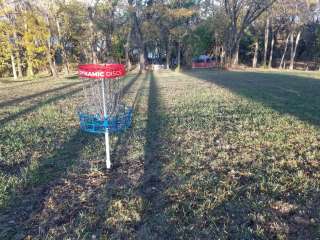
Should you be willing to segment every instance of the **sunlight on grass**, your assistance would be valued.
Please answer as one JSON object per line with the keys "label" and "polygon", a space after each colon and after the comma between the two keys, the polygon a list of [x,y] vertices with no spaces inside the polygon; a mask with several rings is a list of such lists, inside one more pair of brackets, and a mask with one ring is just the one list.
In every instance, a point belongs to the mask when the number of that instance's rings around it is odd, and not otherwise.
{"label": "sunlight on grass", "polygon": [[[225,72],[204,70],[179,73],[166,71],[144,73],[136,78],[132,74],[128,78],[126,103],[134,106],[135,111],[133,127],[121,135],[112,137],[112,157],[114,166],[111,172],[105,172],[103,139],[79,132],[74,109],[81,98],[79,93],[63,96],[79,86],[75,85],[42,95],[38,94],[41,84],[36,85],[34,95],[40,103],[53,96],[54,100],[26,112],[32,99],[24,99],[18,105],[6,106],[2,112],[3,120],[22,111],[15,119],[7,120],[0,130],[0,201],[2,209],[0,238],[5,239],[18,236],[53,239],[61,238],[100,239],[147,239],[150,235],[157,239],[213,239],[278,239],[317,239],[320,235],[320,214],[318,210],[320,195],[320,147],[319,98],[320,82],[315,75],[258,72]],[[54,83],[50,88],[44,87],[45,92],[57,87]],[[4,97],[0,102],[9,100]]]}

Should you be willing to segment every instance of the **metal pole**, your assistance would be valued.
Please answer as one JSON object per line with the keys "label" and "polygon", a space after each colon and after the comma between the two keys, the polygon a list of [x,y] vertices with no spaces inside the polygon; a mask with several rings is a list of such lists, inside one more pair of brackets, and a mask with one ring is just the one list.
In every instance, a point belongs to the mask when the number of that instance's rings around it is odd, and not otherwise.
{"label": "metal pole", "polygon": [[110,155],[109,140],[109,133],[108,129],[106,129],[105,136],[106,153],[106,165],[107,169],[110,169],[111,167]]}
{"label": "metal pole", "polygon": [[[111,167],[110,154],[109,137],[109,133],[108,128],[106,128],[105,135],[105,139],[106,157],[106,165],[107,169],[110,169]],[[104,118],[104,122],[107,118],[106,102],[105,95],[105,88],[104,79],[101,80],[102,86],[102,94],[103,102]]]}

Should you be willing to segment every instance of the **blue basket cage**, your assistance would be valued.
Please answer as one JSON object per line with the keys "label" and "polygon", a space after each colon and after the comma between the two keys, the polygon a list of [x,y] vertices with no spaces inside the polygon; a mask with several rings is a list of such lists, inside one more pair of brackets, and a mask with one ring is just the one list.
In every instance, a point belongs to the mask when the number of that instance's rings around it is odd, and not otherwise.
{"label": "blue basket cage", "polygon": [[124,107],[123,109],[114,116],[111,116],[104,119],[104,117],[98,114],[90,114],[80,110],[79,109],[78,113],[80,120],[80,129],[86,132],[98,134],[101,133],[105,133],[108,128],[109,133],[117,133],[122,132],[127,129],[131,127],[132,121],[133,109],[128,107]]}

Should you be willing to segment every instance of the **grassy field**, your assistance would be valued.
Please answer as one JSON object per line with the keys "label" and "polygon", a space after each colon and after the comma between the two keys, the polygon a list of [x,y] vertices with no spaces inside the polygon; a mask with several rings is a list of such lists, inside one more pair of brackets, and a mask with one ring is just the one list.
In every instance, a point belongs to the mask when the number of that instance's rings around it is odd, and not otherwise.
{"label": "grassy field", "polygon": [[287,72],[248,72],[199,70],[180,73],[168,72],[149,72],[142,74],[130,73],[126,80],[124,101],[135,108],[133,127],[126,132],[111,139],[113,168],[108,172],[104,167],[104,149],[102,136],[93,136],[79,131],[76,108],[82,98],[80,81],[75,77],[53,80],[20,81],[0,80],[0,239],[320,239],[320,82],[318,73]]}

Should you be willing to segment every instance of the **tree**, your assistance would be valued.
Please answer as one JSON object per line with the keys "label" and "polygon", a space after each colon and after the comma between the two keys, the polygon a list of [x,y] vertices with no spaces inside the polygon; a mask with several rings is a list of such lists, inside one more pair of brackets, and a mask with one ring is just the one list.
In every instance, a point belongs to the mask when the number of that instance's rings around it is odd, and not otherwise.
{"label": "tree", "polygon": [[10,43],[10,34],[9,36],[10,30],[10,25],[4,22],[0,22],[0,43],[1,41],[0,48],[0,73],[5,70],[7,66],[11,64],[12,73],[15,79],[17,78],[17,76],[15,68],[15,63],[13,53],[12,43]]}
{"label": "tree", "polygon": [[[18,78],[16,66],[16,58],[15,60],[17,49],[17,45],[16,32],[14,24],[14,16],[13,14],[14,10],[11,4],[7,4],[3,1],[0,1],[0,5],[1,9],[0,13],[4,15],[5,19],[4,21],[0,22],[0,30],[1,28],[0,36],[2,48],[2,65],[4,66],[10,58],[12,73],[14,80]],[[19,67],[19,78],[21,73]]]}
{"label": "tree", "polygon": [[26,57],[28,69],[27,70],[27,75],[31,77],[34,75],[34,67],[38,68],[46,65],[48,60],[48,49],[46,45],[48,39],[50,35],[46,26],[45,20],[40,16],[35,15],[31,10],[26,10],[22,15],[21,19],[24,26],[24,29],[22,41],[23,46],[26,50]]}
{"label": "tree", "polygon": [[268,51],[269,39],[269,33],[270,23],[270,19],[268,16],[266,19],[265,29],[264,46],[264,51],[263,66],[266,67],[267,65],[267,55]]}
{"label": "tree", "polygon": [[[292,70],[294,69],[294,64],[297,50],[304,25],[308,22],[308,18],[310,13],[308,7],[308,2],[303,0],[296,0],[291,2],[292,5],[288,5],[291,7],[291,16],[292,22],[290,39],[291,47],[290,61],[290,65],[289,69]],[[294,39],[295,36],[295,41]]]}
{"label": "tree", "polygon": [[271,31],[271,42],[270,51],[269,60],[268,67],[269,69],[272,68],[273,54],[274,50],[275,38],[276,35],[274,33],[272,28]]}
{"label": "tree", "polygon": [[312,51],[306,47],[306,43],[316,46],[318,40],[316,30],[320,18],[317,12],[319,2],[315,0],[171,0],[121,0],[103,1],[95,0],[91,1],[77,0],[0,0],[1,49],[0,58],[2,75],[11,75],[15,78],[27,73],[30,77],[35,73],[46,70],[54,76],[58,74],[58,70],[62,68],[65,73],[69,73],[74,63],[89,63],[120,62],[125,61],[128,67],[133,63],[139,63],[139,68],[143,70],[147,61],[155,61],[165,63],[168,68],[174,56],[178,71],[183,64],[190,65],[193,56],[201,54],[208,54],[215,55],[222,65],[229,65],[237,64],[240,58],[245,64],[251,63],[253,67],[257,67],[261,58],[262,64],[271,68],[278,60],[282,69],[288,60],[290,69],[294,68],[296,59],[307,61],[317,61],[319,55],[317,51]]}
{"label": "tree", "polygon": [[226,55],[228,63],[233,65],[237,65],[238,61],[239,45],[245,29],[249,26],[264,12],[271,7],[276,0],[225,0],[221,2],[222,7],[223,5],[226,20],[228,21],[228,25],[226,30],[225,43]]}
{"label": "tree", "polygon": [[[278,0],[274,6],[271,11],[273,35],[273,39],[279,34],[281,39],[284,44],[282,55],[280,63],[279,68],[284,68],[287,54],[288,48],[290,48],[290,62],[289,69],[293,69],[297,51],[301,38],[302,33],[304,28],[307,24],[312,18],[312,6],[314,6],[313,1],[299,0]],[[273,46],[270,51],[272,51],[271,60],[273,55]],[[271,67],[271,64],[268,65]],[[275,41],[275,39],[272,40]]]}
{"label": "tree", "polygon": [[58,37],[59,41],[58,51],[61,55],[63,60],[64,66],[66,73],[70,67],[69,62],[77,61],[78,62],[92,62],[92,57],[89,53],[90,47],[90,35],[88,23],[89,22],[89,18],[87,10],[87,6],[80,2],[75,0],[71,0],[66,3],[62,2],[59,3],[56,15],[55,16],[57,28]]}
{"label": "tree", "polygon": [[[248,32],[250,32],[252,36],[253,40],[252,48],[253,50],[252,67],[255,68],[257,67],[258,63],[259,51],[260,47],[260,43],[262,43],[264,37],[264,42],[265,48],[269,45],[267,44],[266,43],[266,35],[269,36],[266,33],[266,16],[261,16],[261,17],[254,21],[248,29]],[[265,49],[264,56],[266,56],[266,49]]]}
{"label": "tree", "polygon": [[170,22],[169,32],[172,39],[176,42],[177,50],[177,66],[176,70],[180,72],[181,64],[181,59],[183,43],[184,39],[195,29],[198,18],[198,14],[196,10],[197,9],[197,5],[195,1],[173,1],[169,7],[168,13],[168,17]]}
{"label": "tree", "polygon": [[133,0],[128,0],[128,4],[129,4],[128,10],[132,26],[131,27],[131,36],[135,41],[135,45],[138,47],[139,51],[139,67],[140,71],[143,71],[145,68],[145,49],[143,37],[141,29],[141,25],[142,21],[139,21],[137,14],[137,8],[139,5],[139,3],[134,6]]}

